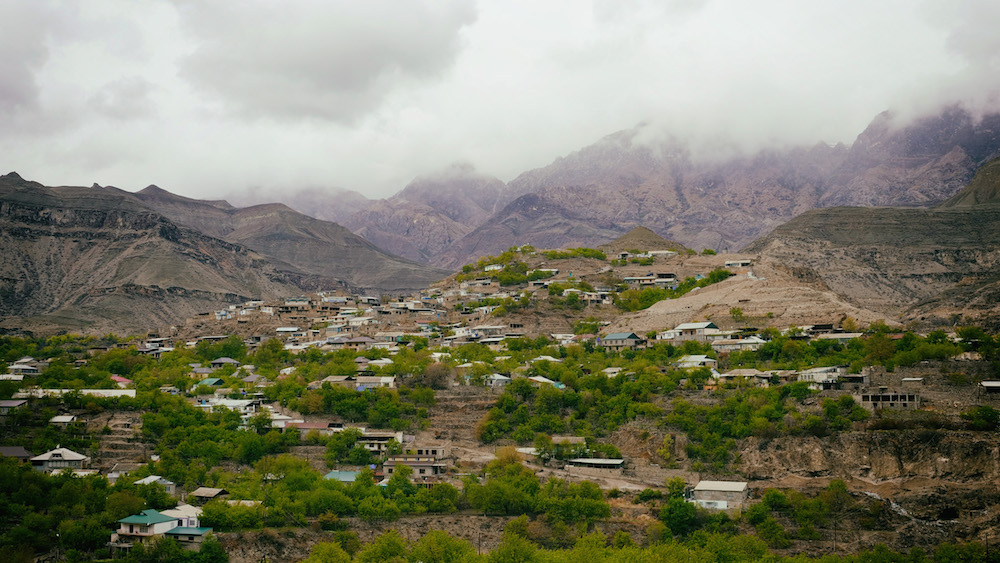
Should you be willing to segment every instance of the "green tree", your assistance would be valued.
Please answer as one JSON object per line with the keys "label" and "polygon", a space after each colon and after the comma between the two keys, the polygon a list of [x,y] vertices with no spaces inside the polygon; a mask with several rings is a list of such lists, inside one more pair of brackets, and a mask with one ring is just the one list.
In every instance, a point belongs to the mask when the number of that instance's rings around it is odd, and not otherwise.
{"label": "green tree", "polygon": [[339,544],[332,542],[322,542],[315,545],[311,551],[309,557],[302,561],[302,563],[350,563],[352,557],[344,551]]}
{"label": "green tree", "polygon": [[407,544],[397,530],[391,530],[379,536],[374,541],[364,546],[354,559],[358,563],[407,563]]}
{"label": "green tree", "polygon": [[660,519],[670,530],[676,536],[683,536],[688,534],[696,529],[698,525],[698,517],[696,508],[693,503],[686,502],[683,498],[672,497],[663,506],[660,513]]}
{"label": "green tree", "polygon": [[379,495],[372,495],[360,501],[357,508],[358,516],[367,522],[373,522],[377,523],[394,521],[400,519],[401,511],[396,503]]}
{"label": "green tree", "polygon": [[410,560],[428,563],[459,563],[474,555],[474,550],[468,542],[461,539],[455,538],[440,530],[432,530],[415,542],[410,550]]}

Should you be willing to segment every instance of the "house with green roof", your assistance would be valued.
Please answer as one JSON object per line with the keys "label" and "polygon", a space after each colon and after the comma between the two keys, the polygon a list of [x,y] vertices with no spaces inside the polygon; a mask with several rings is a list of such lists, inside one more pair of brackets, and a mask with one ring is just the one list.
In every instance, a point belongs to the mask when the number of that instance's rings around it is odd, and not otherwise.
{"label": "house with green roof", "polygon": [[145,509],[141,513],[117,520],[120,526],[116,533],[112,533],[111,542],[112,547],[120,549],[130,549],[135,542],[141,543],[152,537],[161,536],[170,530],[177,527],[177,519],[171,516],[165,515],[154,509]]}
{"label": "house with green roof", "polygon": [[198,383],[198,386],[210,386],[217,387],[221,386],[225,382],[220,378],[211,377],[205,379]]}

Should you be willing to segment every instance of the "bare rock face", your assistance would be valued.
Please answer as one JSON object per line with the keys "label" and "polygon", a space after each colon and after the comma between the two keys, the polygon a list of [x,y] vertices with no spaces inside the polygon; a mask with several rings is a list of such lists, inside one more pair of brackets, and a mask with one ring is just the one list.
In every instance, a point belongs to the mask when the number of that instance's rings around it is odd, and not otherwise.
{"label": "bare rock face", "polygon": [[778,479],[791,475],[802,477],[826,477],[842,479],[860,478],[876,482],[898,479],[926,478],[958,482],[990,481],[1000,476],[997,444],[989,436],[968,432],[920,430],[842,433],[824,438],[805,437],[781,438],[768,441],[752,438],[745,440],[740,449],[741,468],[749,479]]}

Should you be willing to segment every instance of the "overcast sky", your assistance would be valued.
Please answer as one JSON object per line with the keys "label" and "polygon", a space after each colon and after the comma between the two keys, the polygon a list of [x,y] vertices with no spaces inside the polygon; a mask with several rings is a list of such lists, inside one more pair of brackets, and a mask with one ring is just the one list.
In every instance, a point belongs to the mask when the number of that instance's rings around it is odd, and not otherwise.
{"label": "overcast sky", "polygon": [[1000,1],[837,0],[674,0],[510,1],[413,0],[313,1],[0,0],[0,172],[14,171],[48,185],[113,185],[133,191],[151,184],[191,197],[220,197],[251,188],[273,193],[304,188],[348,188],[376,198],[393,194],[417,175],[432,173],[460,160],[505,181],[614,132],[647,121],[670,133],[705,143],[723,140],[751,150],[764,145],[851,141],[879,111],[890,108],[909,114],[928,111],[947,101],[962,100],[975,107],[991,107],[1000,81]]}

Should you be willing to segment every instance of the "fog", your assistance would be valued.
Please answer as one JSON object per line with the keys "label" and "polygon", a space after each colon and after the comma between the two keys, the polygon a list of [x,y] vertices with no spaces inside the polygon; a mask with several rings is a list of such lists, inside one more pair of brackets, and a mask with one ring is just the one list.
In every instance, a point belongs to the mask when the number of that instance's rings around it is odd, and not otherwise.
{"label": "fog", "polygon": [[505,181],[617,131],[645,122],[644,138],[675,137],[704,153],[853,141],[879,111],[894,110],[904,120],[936,111],[942,104],[960,102],[977,112],[996,108],[1000,81],[1000,36],[991,29],[1000,16],[997,2],[831,1],[812,2],[677,0],[571,0],[517,4],[503,1],[235,1],[87,1],[0,2],[0,172],[14,171],[48,185],[112,185],[135,191],[151,183],[190,197],[211,198],[244,193],[259,201],[295,190],[353,189],[371,198],[390,196],[416,177],[432,175],[457,163]]}

